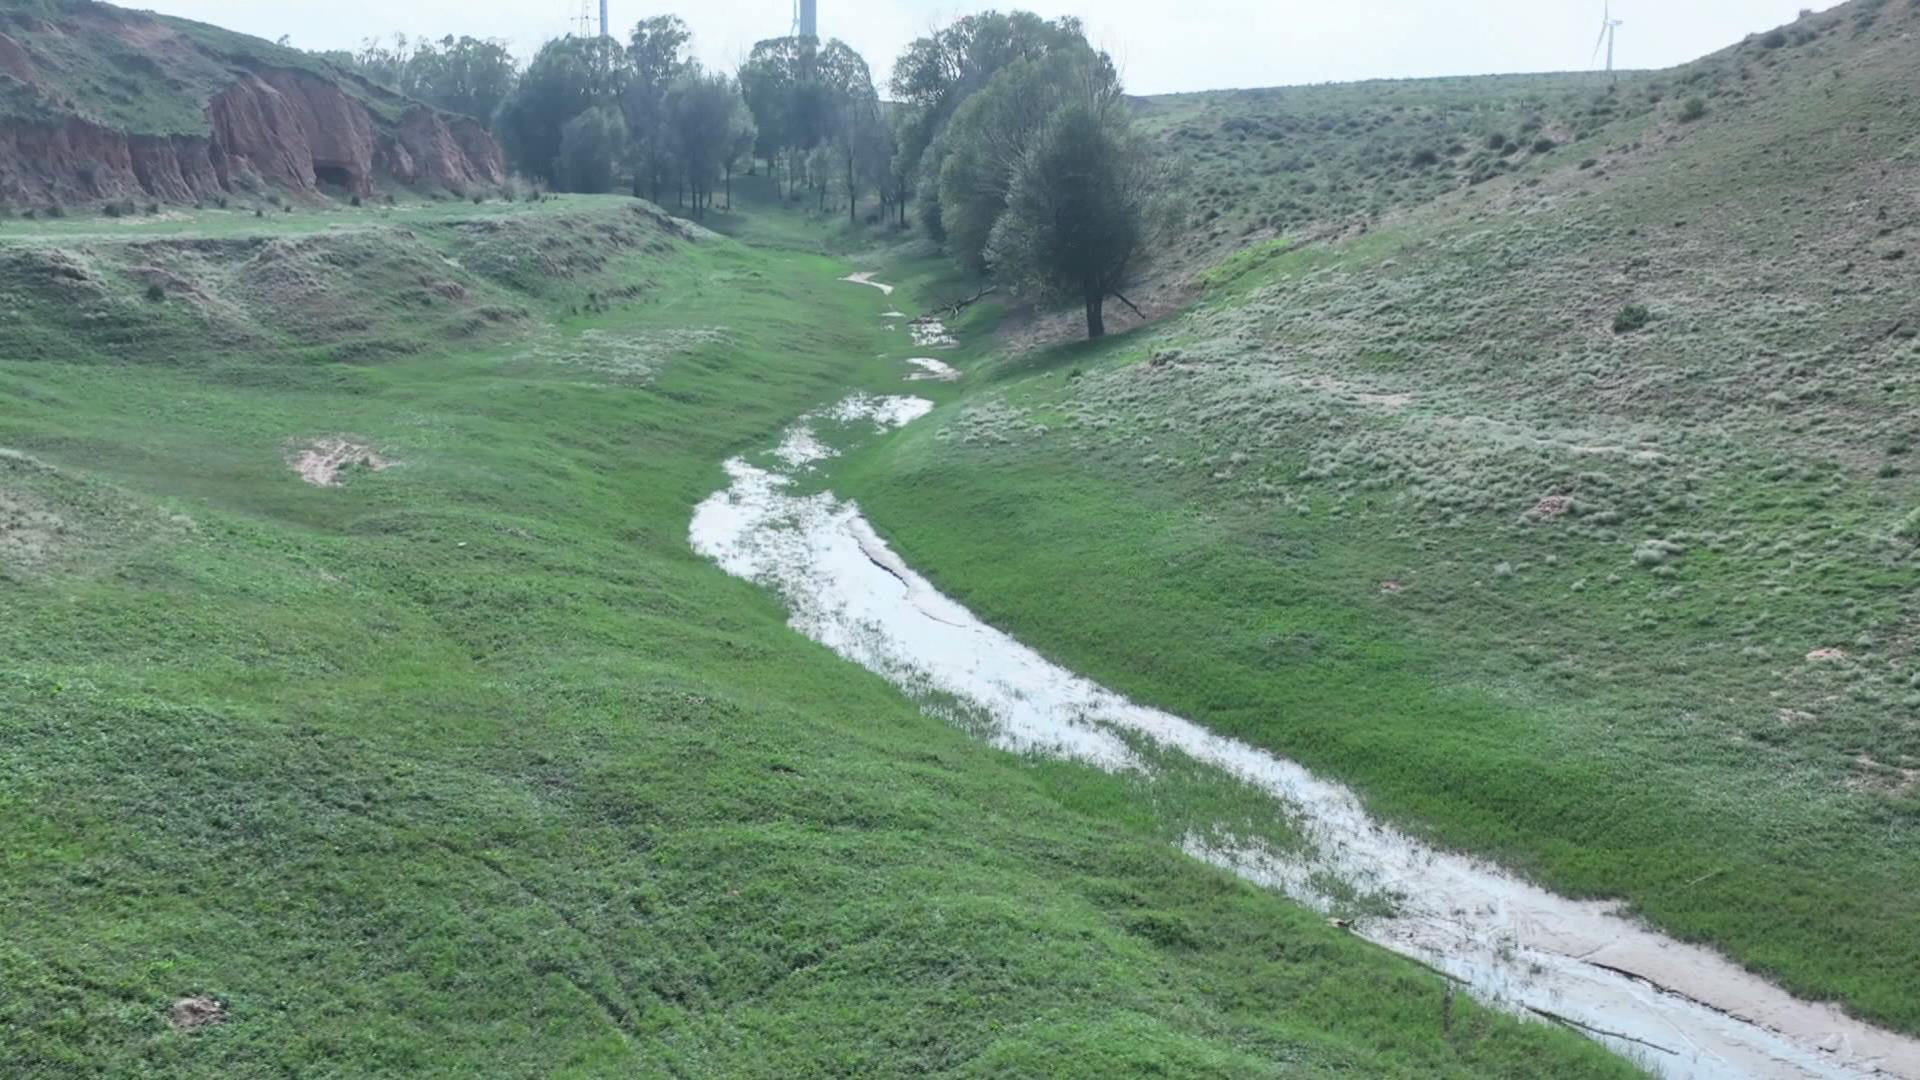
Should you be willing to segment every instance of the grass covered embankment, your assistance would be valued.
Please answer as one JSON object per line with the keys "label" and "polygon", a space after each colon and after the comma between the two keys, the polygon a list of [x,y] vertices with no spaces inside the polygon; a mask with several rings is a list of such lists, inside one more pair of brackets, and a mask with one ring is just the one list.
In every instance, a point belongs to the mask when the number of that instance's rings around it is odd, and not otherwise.
{"label": "grass covered embankment", "polygon": [[[12,300],[0,325],[0,843],[9,856],[0,901],[12,916],[0,956],[9,1066],[23,1074],[700,1075],[1164,1073],[1182,1075],[1618,1075],[1624,1066],[1573,1035],[1496,1015],[1450,996],[1442,980],[1352,939],[1286,902],[1198,866],[1145,829],[1099,812],[1126,800],[1122,781],[991,753],[789,630],[777,605],[688,550],[690,508],[723,484],[722,459],[772,441],[785,421],[856,386],[898,387],[897,349],[839,263],[801,250],[749,250],[613,199],[266,219],[206,212],[138,229],[10,226],[0,256]],[[362,449],[331,488],[305,483],[289,464],[341,443]],[[192,995],[218,1000],[223,1022],[175,1031],[168,1011]]]}
{"label": "grass covered embankment", "polygon": [[[1916,275],[1911,30],[1920,8],[1847,4],[1660,77],[1663,99],[1538,156],[1524,176],[1485,179],[1319,244],[1304,236],[1242,248],[1196,280],[1207,296],[1191,313],[1107,344],[969,357],[961,399],[849,465],[842,486],[913,566],[988,621],[1102,684],[1294,759],[1358,789],[1374,810],[1438,843],[1486,855],[1566,895],[1619,899],[1667,934],[1711,945],[1796,992],[1909,1033],[1920,1030],[1912,973],[1920,964],[1920,492],[1911,467],[1920,384]],[[1259,145],[1232,143],[1211,167],[1257,166]],[[1407,83],[1359,113],[1414,106]],[[1260,99],[1238,95],[1230,119],[1260,119]],[[1277,105],[1269,129],[1296,122]]]}

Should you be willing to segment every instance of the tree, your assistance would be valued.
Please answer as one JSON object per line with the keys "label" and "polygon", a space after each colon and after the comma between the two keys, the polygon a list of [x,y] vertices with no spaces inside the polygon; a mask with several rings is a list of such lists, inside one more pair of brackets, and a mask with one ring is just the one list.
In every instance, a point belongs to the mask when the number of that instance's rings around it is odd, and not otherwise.
{"label": "tree", "polygon": [[[916,188],[925,196],[933,195],[944,155],[934,151],[948,125],[963,103],[1010,65],[1025,60],[1037,60],[1058,51],[1090,49],[1079,19],[1065,18],[1049,22],[1029,12],[988,12],[962,18],[940,31],[912,42],[895,63],[890,87],[899,110],[894,130],[900,159],[894,168],[904,224],[906,193]],[[936,240],[944,239],[938,227],[940,211],[923,197],[921,215]]]}
{"label": "tree", "polygon": [[[757,128],[756,153],[771,164],[800,144],[794,133],[794,101],[807,57],[812,56],[812,47],[801,38],[789,37],[761,41],[755,45],[748,60],[739,71],[741,89]],[[789,168],[789,185],[791,189],[793,172]]]}
{"label": "tree", "polygon": [[1120,98],[1119,80],[1109,57],[1084,46],[1013,62],[961,106],[942,141],[944,154],[939,173],[939,215],[948,249],[964,268],[977,272],[987,269],[990,233],[1006,208],[1013,175],[1036,132],[1068,101],[1082,102],[1098,115],[1106,115]]}
{"label": "tree", "polygon": [[[852,141],[846,137],[855,118],[878,113],[878,99],[866,61],[842,41],[831,40],[823,44],[807,36],[764,40],[756,45],[740,72],[741,93],[751,112],[758,135],[756,150],[771,162],[784,158],[788,163],[789,195],[804,172],[816,188],[833,170],[810,167],[815,151],[827,143],[842,149]],[[862,149],[872,146],[874,141],[863,133]]]}
{"label": "tree", "polygon": [[842,166],[842,179],[849,198],[849,221],[856,221],[859,191],[872,190],[880,194],[883,216],[891,199],[890,181],[895,149],[893,133],[883,117],[880,103],[869,87],[868,94],[854,96],[843,102],[837,124],[837,140]]}
{"label": "tree", "polygon": [[731,181],[740,164],[745,162],[750,164],[758,138],[758,129],[736,82],[732,105],[728,121],[729,144],[723,167],[727,209],[731,212]]}
{"label": "tree", "polygon": [[682,178],[692,198],[696,216],[702,218],[710,205],[714,182],[730,175],[730,165],[743,138],[739,125],[745,109],[735,82],[723,73],[708,74],[692,64],[675,81],[666,95],[665,110],[683,171]]}
{"label": "tree", "polygon": [[563,126],[560,139],[558,179],[570,191],[593,194],[606,193],[612,189],[617,165],[624,153],[626,138],[625,124],[619,110],[607,105],[597,105],[574,117]]}
{"label": "tree", "polygon": [[510,94],[517,80],[517,62],[501,41],[447,36],[436,45],[430,42],[419,47],[407,63],[401,87],[405,93],[447,111],[463,114],[485,122],[490,121],[501,102]]}
{"label": "tree", "polygon": [[669,89],[688,68],[690,62],[682,55],[692,36],[679,16],[668,15],[644,19],[634,27],[627,50],[630,77],[622,99],[632,151],[633,189],[636,197],[642,193],[643,181],[655,201],[659,201],[664,182],[675,173],[674,139],[665,104]]}
{"label": "tree", "polygon": [[508,158],[517,170],[565,189],[567,185],[560,166],[562,131],[572,120],[597,107],[617,109],[631,73],[626,51],[610,39],[570,37],[550,41],[541,49],[499,111],[494,124]]}
{"label": "tree", "polygon": [[1113,101],[1083,95],[1056,108],[1028,142],[1013,171],[1005,210],[992,229],[987,255],[998,277],[1047,297],[1078,300],[1084,304],[1089,339],[1105,335],[1104,304],[1110,295],[1130,304],[1120,292],[1140,258],[1168,222],[1167,182],[1148,145],[1130,126],[1126,112]]}
{"label": "tree", "polygon": [[518,77],[517,62],[502,41],[446,36],[438,41],[409,39],[406,35],[395,35],[387,45],[376,39],[367,39],[358,52],[329,51],[318,55],[365,78],[442,109],[486,121],[490,121],[499,105],[513,89]]}

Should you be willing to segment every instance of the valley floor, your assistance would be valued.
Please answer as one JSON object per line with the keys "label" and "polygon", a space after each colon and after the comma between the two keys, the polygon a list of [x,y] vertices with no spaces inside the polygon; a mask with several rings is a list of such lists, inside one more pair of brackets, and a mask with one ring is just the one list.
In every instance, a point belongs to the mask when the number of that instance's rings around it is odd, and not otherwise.
{"label": "valley floor", "polygon": [[296,215],[263,227],[214,213],[124,230],[61,226],[0,240],[11,305],[0,325],[0,806],[9,932],[0,947],[8,1068],[20,1075],[1059,1075],[1622,1075],[1628,1066],[1572,1033],[1498,1014],[1275,895],[1198,865],[1124,808],[1134,793],[1124,778],[990,751],[790,629],[777,601],[700,558],[685,541],[694,506],[726,481],[720,464],[852,387],[897,388],[902,351],[837,261],[796,249],[741,247],[622,200],[568,200],[535,208],[441,208],[410,215]]}

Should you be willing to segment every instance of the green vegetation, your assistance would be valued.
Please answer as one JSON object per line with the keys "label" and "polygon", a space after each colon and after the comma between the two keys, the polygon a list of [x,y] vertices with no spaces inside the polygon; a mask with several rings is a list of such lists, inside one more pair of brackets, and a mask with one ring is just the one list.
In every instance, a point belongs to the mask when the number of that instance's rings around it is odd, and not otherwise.
{"label": "green vegetation", "polygon": [[491,122],[499,105],[513,89],[518,77],[518,65],[506,42],[448,35],[438,41],[396,35],[388,46],[370,38],[358,52],[327,52],[321,56],[342,68],[412,98],[450,112],[466,115],[485,124]]}
{"label": "green vegetation", "polygon": [[845,198],[850,218],[855,215],[863,189],[876,193],[881,203],[879,218],[890,218],[895,188],[888,174],[895,154],[892,133],[882,120],[880,104],[867,61],[842,41],[789,37],[759,41],[739,72],[740,89],[754,121],[756,151],[767,160],[770,173],[784,165],[788,199],[797,199],[797,186],[804,181],[824,211],[829,198]]}
{"label": "green vegetation", "polygon": [[[1177,269],[1239,239],[1225,206],[1263,202],[1259,129],[1346,173],[1346,191],[1299,206],[1296,236],[1245,247],[1195,280],[1209,292],[1197,308],[1152,330],[1095,346],[1029,349],[1070,317],[1040,317],[1000,352],[965,361],[964,396],[852,464],[845,488],[914,566],[994,624],[1104,684],[1296,759],[1358,788],[1375,810],[1438,842],[1486,854],[1567,894],[1621,899],[1667,933],[1713,945],[1791,988],[1908,1032],[1920,1030],[1911,972],[1920,966],[1920,556],[1910,538],[1920,489],[1903,465],[1920,399],[1911,262],[1886,257],[1911,248],[1920,219],[1884,185],[1888,162],[1906,162],[1919,129],[1904,100],[1916,8],[1854,4],[1801,20],[1778,51],[1754,40],[1678,71],[1623,78],[1612,121],[1585,120],[1565,147],[1476,186],[1459,170],[1430,190],[1388,162],[1450,128],[1458,162],[1512,148],[1525,121],[1516,79],[1311,88],[1147,104],[1143,121],[1239,186],[1203,196],[1224,211],[1169,260]],[[1716,123],[1679,125],[1655,100],[1684,87],[1712,102]],[[1597,100],[1578,78],[1540,79],[1541,105]],[[1347,228],[1341,216],[1410,200],[1390,228]],[[1507,100],[1470,125],[1458,102]]]}
{"label": "green vegetation", "polygon": [[[172,1076],[271,1072],[796,1075],[1055,1075],[1064,1069],[1188,1075],[1620,1076],[1626,1067],[1576,1036],[1455,1001],[1443,980],[1362,943],[1275,897],[1194,864],[1129,816],[1125,780],[991,753],[789,630],[776,604],[691,554],[685,536],[691,506],[723,483],[723,458],[770,442],[788,419],[855,386],[897,386],[889,339],[841,264],[793,245],[750,250],[622,200],[568,200],[325,214],[196,213],[125,225],[67,221],[0,243],[9,308],[0,324],[0,654],[0,837],[11,857],[0,900],[15,917],[0,951],[10,1066],[31,1075],[86,1071]],[[317,456],[340,467],[335,488],[300,481]],[[777,239],[792,225],[721,220]]]}
{"label": "green vegetation", "polygon": [[1641,330],[1652,324],[1653,316],[1649,308],[1641,304],[1631,304],[1622,308],[1614,317],[1612,327],[1614,334],[1626,334]]}

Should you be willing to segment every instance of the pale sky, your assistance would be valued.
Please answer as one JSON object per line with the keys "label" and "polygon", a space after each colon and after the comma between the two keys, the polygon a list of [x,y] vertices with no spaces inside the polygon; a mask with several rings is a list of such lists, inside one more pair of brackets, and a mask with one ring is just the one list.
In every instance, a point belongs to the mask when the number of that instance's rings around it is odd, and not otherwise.
{"label": "pale sky", "polygon": [[[1604,0],[1028,0],[1024,3],[987,3],[956,0],[820,0],[820,35],[844,39],[867,57],[883,87],[893,59],[908,41],[962,13],[1023,8],[1048,16],[1082,14],[1094,41],[1120,61],[1131,93],[1153,93],[1395,77],[1573,70],[1591,66]],[[269,38],[290,35],[295,46],[311,49],[351,48],[368,36],[465,34],[506,39],[524,57],[577,19],[583,0],[144,0],[121,1]],[[1690,60],[1787,21],[1803,8],[1828,9],[1840,0],[1612,0],[1621,68],[1659,68]],[[711,65],[732,68],[756,40],[789,32],[793,0],[610,0],[614,27],[665,11],[679,13],[694,30],[696,53]]]}

